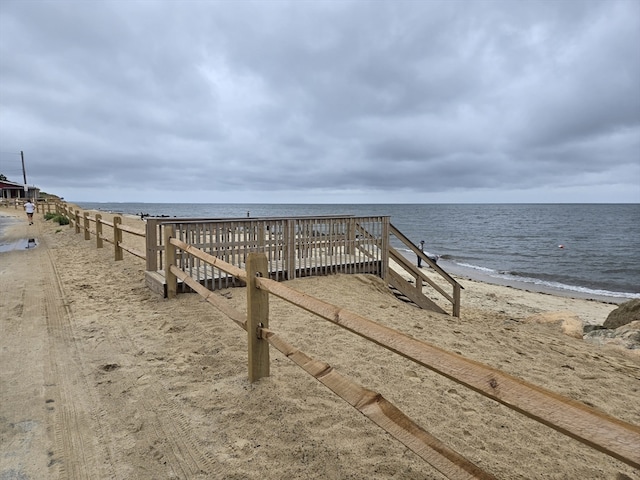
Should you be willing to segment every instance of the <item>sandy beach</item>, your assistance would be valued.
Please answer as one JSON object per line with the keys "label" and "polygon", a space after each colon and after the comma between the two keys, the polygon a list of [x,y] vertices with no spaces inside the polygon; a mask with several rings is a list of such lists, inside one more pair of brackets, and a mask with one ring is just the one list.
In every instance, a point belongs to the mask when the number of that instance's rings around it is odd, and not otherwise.
{"label": "sandy beach", "polygon": [[[114,262],[112,245],[100,249],[67,226],[47,221],[39,213],[30,227],[23,211],[0,207],[0,216],[17,218],[5,227],[4,236],[15,243],[34,237],[37,247],[0,252],[0,480],[36,479],[442,479],[439,472],[272,348],[271,376],[252,384],[247,380],[246,333],[196,294],[180,294],[176,299],[166,300],[144,287],[144,261],[126,253],[124,261]],[[640,355],[625,348],[595,345],[562,333],[559,324],[526,321],[534,315],[570,310],[586,324],[601,325],[617,304],[570,298],[459,279],[463,286],[461,319],[426,311],[397,299],[378,278],[365,275],[339,275],[293,280],[287,285],[444,349],[501,370],[633,424],[640,425]],[[289,304],[274,298],[270,304],[270,328],[312,357],[330,364],[340,373],[381,394],[430,433],[486,471],[502,479],[640,479],[640,471]],[[246,312],[245,289],[237,288],[222,292],[230,306]],[[125,216],[124,223],[142,229],[142,220]]]}

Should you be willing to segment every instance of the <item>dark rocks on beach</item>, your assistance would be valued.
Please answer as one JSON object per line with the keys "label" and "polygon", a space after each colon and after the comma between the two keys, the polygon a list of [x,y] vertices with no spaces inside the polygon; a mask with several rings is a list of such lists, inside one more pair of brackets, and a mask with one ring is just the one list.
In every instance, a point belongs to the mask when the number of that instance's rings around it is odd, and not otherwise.
{"label": "dark rocks on beach", "polygon": [[624,303],[610,313],[602,326],[609,329],[614,329],[628,324],[634,321],[640,321],[640,299],[635,299]]}
{"label": "dark rocks on beach", "polygon": [[584,340],[590,343],[598,345],[612,345],[633,350],[640,350],[640,321],[634,321],[630,323],[619,327],[615,329],[607,329],[605,328],[591,331],[583,336]]}
{"label": "dark rocks on beach", "polygon": [[586,334],[594,331],[601,330],[607,330],[606,327],[605,327],[601,325],[585,325],[583,328],[583,333]]}
{"label": "dark rocks on beach", "polygon": [[598,345],[612,345],[634,350],[640,350],[640,299],[635,299],[624,303],[610,313],[602,326],[592,325],[588,325],[584,327],[584,340],[590,343]]}

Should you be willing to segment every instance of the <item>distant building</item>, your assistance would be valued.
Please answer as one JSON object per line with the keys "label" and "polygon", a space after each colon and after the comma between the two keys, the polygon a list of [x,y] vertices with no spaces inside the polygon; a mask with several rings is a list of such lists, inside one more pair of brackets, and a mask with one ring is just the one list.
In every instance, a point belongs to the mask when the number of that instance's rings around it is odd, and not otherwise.
{"label": "distant building", "polygon": [[40,189],[34,186],[27,185],[27,189],[25,191],[25,185],[20,183],[13,182],[6,180],[0,180],[0,199],[24,199],[28,198],[36,201],[39,197]]}

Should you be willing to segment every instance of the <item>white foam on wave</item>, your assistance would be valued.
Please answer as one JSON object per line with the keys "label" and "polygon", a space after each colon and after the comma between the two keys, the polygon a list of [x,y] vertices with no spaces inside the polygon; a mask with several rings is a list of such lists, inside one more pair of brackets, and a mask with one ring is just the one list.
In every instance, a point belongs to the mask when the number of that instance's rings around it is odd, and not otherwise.
{"label": "white foam on wave", "polygon": [[501,280],[508,283],[519,283],[530,284],[549,289],[580,293],[584,295],[600,296],[618,298],[626,298],[633,299],[640,298],[640,293],[620,292],[611,291],[599,289],[592,289],[585,287],[565,284],[558,282],[544,280],[523,276],[518,276],[507,273],[497,271],[493,269],[465,263],[460,263],[454,262],[458,266],[480,272],[483,275]]}

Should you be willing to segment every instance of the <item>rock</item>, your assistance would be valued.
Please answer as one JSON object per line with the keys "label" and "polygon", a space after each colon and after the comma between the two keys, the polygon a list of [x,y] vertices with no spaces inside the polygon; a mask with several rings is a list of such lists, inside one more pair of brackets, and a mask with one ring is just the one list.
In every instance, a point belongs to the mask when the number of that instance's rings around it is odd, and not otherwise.
{"label": "rock", "polygon": [[525,319],[525,322],[529,323],[550,324],[556,324],[560,325],[561,331],[566,335],[576,338],[582,339],[584,325],[582,321],[575,313],[568,311],[559,311],[557,312],[548,312],[534,315]]}
{"label": "rock", "polygon": [[606,329],[604,326],[600,325],[585,325],[583,329],[583,333],[586,334],[596,330],[601,330]]}
{"label": "rock", "polygon": [[603,329],[591,331],[584,336],[584,340],[590,343],[598,345],[609,345],[616,346],[631,350],[636,350],[640,352],[640,320],[638,320],[614,329]]}
{"label": "rock", "polygon": [[635,299],[624,303],[610,313],[603,324],[604,327],[610,329],[615,329],[621,326],[631,323],[631,322],[640,320],[640,299]]}

